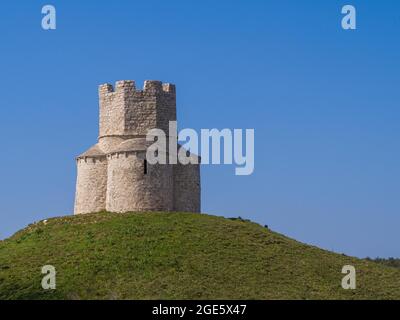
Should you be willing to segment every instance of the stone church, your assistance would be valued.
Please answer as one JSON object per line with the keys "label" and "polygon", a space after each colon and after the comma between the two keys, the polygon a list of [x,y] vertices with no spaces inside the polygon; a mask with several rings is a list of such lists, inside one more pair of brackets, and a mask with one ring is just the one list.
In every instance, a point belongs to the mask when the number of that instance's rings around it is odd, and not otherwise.
{"label": "stone church", "polygon": [[150,165],[146,159],[146,152],[151,142],[146,141],[146,136],[149,130],[155,128],[162,129],[167,135],[167,139],[176,139],[176,134],[172,137],[169,131],[169,121],[176,121],[176,93],[174,85],[157,81],[145,81],[143,90],[137,90],[134,81],[126,80],[116,82],[115,88],[109,84],[99,86],[99,134],[98,143],[82,154],[77,157],[77,178],[74,214],[80,214],[103,211],[116,212],[145,211],[163,211],[200,212],[200,164],[171,164],[154,164]]}

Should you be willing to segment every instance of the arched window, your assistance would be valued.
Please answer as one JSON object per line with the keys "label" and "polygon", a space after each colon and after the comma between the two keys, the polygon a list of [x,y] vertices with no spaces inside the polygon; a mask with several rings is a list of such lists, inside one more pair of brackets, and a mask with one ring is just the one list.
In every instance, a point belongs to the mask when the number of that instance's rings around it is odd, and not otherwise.
{"label": "arched window", "polygon": [[144,173],[146,176],[147,172],[147,168],[148,170],[147,165],[147,160],[145,159],[143,163],[144,169]]}

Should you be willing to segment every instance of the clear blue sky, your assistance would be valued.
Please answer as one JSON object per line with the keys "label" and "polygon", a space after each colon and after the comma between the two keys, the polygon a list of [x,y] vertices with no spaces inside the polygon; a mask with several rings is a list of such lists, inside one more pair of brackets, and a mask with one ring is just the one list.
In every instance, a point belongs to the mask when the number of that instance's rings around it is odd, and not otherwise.
{"label": "clear blue sky", "polygon": [[[399,149],[400,127],[400,1],[322,1],[212,0],[192,1],[182,0],[160,1],[25,1],[2,2],[0,13],[0,88],[0,132],[2,139],[0,166],[1,185],[0,239],[8,236],[31,222],[49,217],[72,214],[76,171],[74,157],[96,142],[98,131],[97,85],[123,79],[135,79],[140,86],[145,79],[157,79],[177,84],[179,126],[195,128],[254,128],[256,137],[255,171],[252,176],[238,177],[231,166],[207,166],[202,168],[203,212],[227,216],[241,216],[269,226],[274,230],[307,243],[355,256],[400,256]],[[341,6],[352,3],[357,9],[357,31],[341,30]],[[57,8],[57,31],[41,30],[41,7],[51,3]]]}

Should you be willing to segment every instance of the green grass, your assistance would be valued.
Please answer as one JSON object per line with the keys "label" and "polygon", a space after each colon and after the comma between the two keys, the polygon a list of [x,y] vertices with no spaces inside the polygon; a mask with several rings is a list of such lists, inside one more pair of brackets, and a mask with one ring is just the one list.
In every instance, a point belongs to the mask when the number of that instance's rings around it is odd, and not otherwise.
{"label": "green grass", "polygon": [[[303,244],[271,231],[255,223],[201,214],[179,213],[138,213],[120,214],[99,213],[50,219],[46,224],[40,222],[29,226],[8,239],[0,242],[0,299],[7,299],[400,299],[400,270],[373,262],[340,255]],[[48,264],[53,265],[57,271],[57,290],[46,291],[41,288],[41,267]],[[357,290],[345,290],[341,288],[342,267],[347,264],[355,266],[357,273]]]}

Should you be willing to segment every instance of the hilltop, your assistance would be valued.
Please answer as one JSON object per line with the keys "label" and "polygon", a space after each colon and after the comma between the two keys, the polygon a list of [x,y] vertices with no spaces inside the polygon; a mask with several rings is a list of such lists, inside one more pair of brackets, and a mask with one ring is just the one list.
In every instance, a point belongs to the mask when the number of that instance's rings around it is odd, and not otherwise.
{"label": "hilltop", "polygon": [[[337,254],[298,242],[254,223],[238,219],[234,220],[202,214],[182,213],[142,213],[112,214],[102,213],[55,218],[33,224],[18,232],[10,238],[0,242],[0,299],[400,299],[400,270],[373,262]],[[45,292],[41,287],[41,268],[45,265],[53,265],[57,271],[57,290]],[[341,288],[342,267],[348,264],[355,266],[357,273],[357,290],[345,290]]]}

